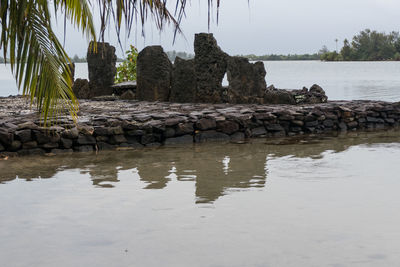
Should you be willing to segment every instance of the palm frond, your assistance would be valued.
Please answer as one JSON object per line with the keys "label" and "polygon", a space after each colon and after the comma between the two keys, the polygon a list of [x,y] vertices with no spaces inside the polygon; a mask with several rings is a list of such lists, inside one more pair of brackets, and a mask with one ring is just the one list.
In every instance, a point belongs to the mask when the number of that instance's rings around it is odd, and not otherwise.
{"label": "palm frond", "polygon": [[[182,20],[185,16],[185,10],[188,0],[176,0],[175,9],[172,13],[167,7],[167,0],[116,0],[115,2],[108,0],[97,0],[100,12],[101,23],[100,28],[100,39],[103,39],[104,33],[106,28],[109,24],[110,18],[114,18],[118,38],[120,38],[121,29],[124,23],[126,32],[129,36],[133,25],[139,21],[143,25],[149,17],[152,19],[158,29],[162,30],[166,24],[172,24],[174,28],[174,40],[178,32],[182,33],[180,26]],[[219,12],[220,0],[213,0],[208,0],[208,22],[210,27],[210,22],[212,3],[216,1],[217,9],[217,16]],[[142,30],[142,35],[145,35],[144,30]]]}
{"label": "palm frond", "polygon": [[[18,87],[25,95],[29,95],[32,103],[36,102],[45,123],[51,118],[55,118],[62,110],[68,109],[73,118],[77,117],[78,103],[71,89],[72,80],[68,64],[70,60],[51,28],[51,14],[49,10],[49,0],[0,0],[0,24],[1,28],[0,47],[3,51],[4,59],[9,58],[12,72],[16,78]],[[104,31],[110,22],[110,18],[114,19],[119,42],[122,25],[124,23],[128,37],[134,24],[140,19],[141,24],[145,23],[146,19],[150,16],[160,31],[167,24],[172,23],[175,28],[174,35],[174,40],[177,33],[181,33],[180,24],[185,15],[185,11],[187,0],[176,0],[175,12],[171,13],[167,7],[167,0],[97,0],[100,12],[100,39],[104,39]],[[55,13],[60,12],[84,33],[91,40],[97,40],[91,12],[92,6],[96,0],[53,0]],[[213,2],[217,2],[217,15],[221,0],[208,0],[208,21],[210,21],[210,9]]]}
{"label": "palm frond", "polygon": [[[78,103],[72,91],[72,83],[71,72],[68,65],[70,60],[53,31],[50,23],[51,19],[47,0],[8,1],[1,0],[0,12],[1,30],[0,48],[4,51],[5,59],[8,52],[12,72],[17,81],[17,85],[24,95],[30,96],[31,104],[35,101],[45,125],[50,121],[51,123],[63,111],[68,110],[73,119],[77,119]],[[56,4],[65,9],[66,16],[79,26],[89,36],[94,35],[94,27],[86,1],[56,1]],[[84,10],[71,11],[79,7]]]}
{"label": "palm frond", "polygon": [[60,9],[62,14],[68,19],[84,33],[86,33],[87,39],[95,39],[96,34],[92,16],[90,2],[83,0],[54,0],[54,7],[56,15]]}

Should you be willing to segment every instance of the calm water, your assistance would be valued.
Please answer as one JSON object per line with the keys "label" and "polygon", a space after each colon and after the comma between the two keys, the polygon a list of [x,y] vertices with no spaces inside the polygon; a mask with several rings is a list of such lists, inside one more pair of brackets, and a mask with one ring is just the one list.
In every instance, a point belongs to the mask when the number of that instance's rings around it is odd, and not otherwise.
{"label": "calm water", "polygon": [[[298,89],[304,86],[309,88],[312,84],[316,83],[323,87],[326,91],[330,100],[338,100],[369,99],[377,100],[394,101],[400,101],[400,62],[331,62],[309,61],[264,61],[267,72],[266,80],[268,85],[274,84],[276,88]],[[15,82],[12,77],[10,72],[4,65],[0,65],[0,96],[6,96],[17,93]],[[78,63],[76,66],[76,78],[87,78],[88,74],[86,63]],[[226,80],[223,84],[227,84]]]}
{"label": "calm water", "polygon": [[[313,138],[295,141],[259,139],[246,144],[203,145],[93,154],[78,153],[71,155],[0,160],[0,267],[46,266],[105,266],[227,266],[307,266],[400,266],[400,193],[400,131],[384,133],[364,134],[319,139]],[[330,99],[378,99],[392,101],[400,101],[400,62],[329,63],[317,62],[265,62],[267,73],[267,83],[280,88],[297,88],[318,83],[326,90]],[[0,95],[16,94],[15,83],[3,65],[0,65]],[[77,64],[77,77],[87,78],[86,64]]]}
{"label": "calm water", "polygon": [[239,266],[400,266],[400,227],[400,178],[400,132],[389,132],[376,134],[362,134],[331,138],[292,141],[278,140],[267,142],[261,139],[248,144],[206,145],[119,152],[102,152],[98,154],[79,154],[51,157],[9,159],[0,161],[0,266]]}

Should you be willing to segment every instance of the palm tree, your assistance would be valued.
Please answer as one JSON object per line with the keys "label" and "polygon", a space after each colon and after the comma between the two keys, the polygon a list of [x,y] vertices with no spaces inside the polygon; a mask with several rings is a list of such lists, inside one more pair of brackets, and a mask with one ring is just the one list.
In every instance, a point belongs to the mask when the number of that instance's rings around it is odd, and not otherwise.
{"label": "palm tree", "polygon": [[[176,0],[175,13],[171,13],[166,6],[167,0],[51,0],[0,0],[0,22],[1,28],[0,47],[3,51],[4,59],[9,58],[12,72],[16,79],[18,88],[22,90],[22,94],[29,96],[32,105],[35,101],[45,125],[63,111],[68,110],[73,119],[77,119],[78,103],[73,93],[72,88],[71,72],[69,68],[70,59],[52,29],[50,8],[54,9],[53,15],[62,15],[65,23],[66,19],[78,27],[89,40],[97,40],[91,10],[96,3],[100,13],[100,30],[99,39],[103,40],[104,32],[112,18],[115,22],[118,39],[120,35],[120,31],[123,25],[129,34],[133,25],[138,22],[143,24],[149,15],[160,30],[168,23],[172,23],[175,27],[174,36],[181,31],[179,26],[184,14],[187,0]],[[208,0],[209,9],[213,0]],[[216,0],[218,9],[220,0]]]}

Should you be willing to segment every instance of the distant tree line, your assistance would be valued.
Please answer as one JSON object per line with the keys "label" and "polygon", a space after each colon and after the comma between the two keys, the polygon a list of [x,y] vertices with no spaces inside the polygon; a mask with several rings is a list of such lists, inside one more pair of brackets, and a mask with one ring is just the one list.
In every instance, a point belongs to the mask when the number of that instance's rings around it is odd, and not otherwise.
{"label": "distant tree line", "polygon": [[371,31],[370,29],[366,29],[353,37],[351,44],[346,38],[340,52],[334,51],[329,51],[325,46],[320,50],[321,60],[326,61],[377,61],[400,60],[400,37],[399,32],[394,31],[388,34],[383,32]]}
{"label": "distant tree line", "polygon": [[179,58],[185,59],[185,60],[194,58],[194,54],[192,54],[184,52],[178,52],[174,50],[172,51],[165,52],[170,60],[171,61],[175,61],[176,56],[177,57],[181,57]]}
{"label": "distant tree line", "polygon": [[241,57],[245,57],[249,59],[251,61],[269,61],[288,60],[318,60],[320,59],[320,55],[316,53],[312,54],[293,54],[283,55],[273,54],[267,55],[257,56],[253,54],[247,55],[240,55]]}
{"label": "distant tree line", "polygon": [[80,58],[79,56],[75,54],[73,58],[70,60],[74,63],[83,63],[87,62],[87,61],[86,57],[84,57]]}
{"label": "distant tree line", "polygon": [[[75,54],[71,59],[72,62],[75,63],[85,63],[87,62],[87,58],[85,57],[80,58],[79,56]],[[117,58],[117,62],[123,62],[124,60],[125,59],[119,58]]]}

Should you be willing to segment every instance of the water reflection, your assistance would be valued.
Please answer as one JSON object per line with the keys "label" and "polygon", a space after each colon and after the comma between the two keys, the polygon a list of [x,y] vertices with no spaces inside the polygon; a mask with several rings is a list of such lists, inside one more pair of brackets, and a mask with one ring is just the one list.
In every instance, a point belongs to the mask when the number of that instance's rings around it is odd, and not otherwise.
{"label": "water reflection", "polygon": [[54,177],[58,172],[77,171],[83,175],[88,175],[95,187],[109,188],[117,186],[119,182],[119,171],[128,170],[139,176],[144,185],[144,189],[162,189],[168,186],[169,181],[176,180],[182,182],[195,182],[196,203],[207,203],[215,201],[220,197],[233,190],[244,190],[262,188],[266,186],[267,180],[269,158],[283,157],[314,158],[322,158],[326,151],[339,152],[346,150],[351,146],[363,144],[400,142],[400,133],[395,131],[380,133],[367,133],[349,134],[345,136],[320,138],[296,139],[255,140],[248,144],[212,144],[189,147],[163,148],[149,150],[131,151],[105,152],[97,154],[87,154],[81,153],[52,157],[18,158],[0,162],[0,184],[17,178],[29,181],[40,178],[45,179]]}

